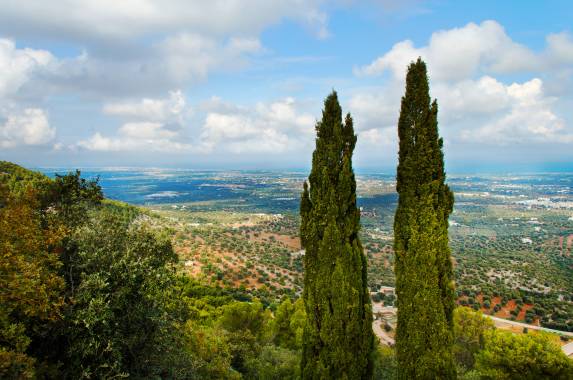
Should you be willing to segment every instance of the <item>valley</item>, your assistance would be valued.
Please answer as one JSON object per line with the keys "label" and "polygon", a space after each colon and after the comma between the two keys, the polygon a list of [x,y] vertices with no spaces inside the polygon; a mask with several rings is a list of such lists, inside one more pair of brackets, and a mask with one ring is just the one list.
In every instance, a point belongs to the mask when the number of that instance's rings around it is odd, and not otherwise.
{"label": "valley", "polygon": [[[152,218],[154,222],[169,227],[181,270],[207,283],[242,289],[269,305],[276,304],[284,297],[296,298],[301,294],[303,283],[303,254],[298,237],[298,209],[300,193],[305,176],[304,172],[224,171],[202,171],[155,169],[113,169],[83,170],[86,177],[100,175],[100,182],[107,197],[143,206],[163,218]],[[448,181],[455,194],[455,209],[450,218],[450,239],[456,278],[457,302],[496,317],[566,331],[573,331],[573,174],[554,174],[506,175],[451,175]],[[395,298],[391,289],[394,285],[392,239],[392,226],[397,197],[394,191],[395,181],[392,175],[372,173],[358,173],[357,184],[362,225],[361,238],[368,258],[369,284],[373,301],[379,305],[392,306]],[[51,174],[61,169],[43,169],[44,173]]]}

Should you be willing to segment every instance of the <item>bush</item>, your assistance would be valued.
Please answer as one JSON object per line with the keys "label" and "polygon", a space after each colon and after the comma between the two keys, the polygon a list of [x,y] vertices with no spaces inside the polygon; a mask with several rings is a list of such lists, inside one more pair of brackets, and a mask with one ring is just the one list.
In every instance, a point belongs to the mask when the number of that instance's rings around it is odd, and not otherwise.
{"label": "bush", "polygon": [[475,312],[466,307],[457,307],[454,312],[454,354],[457,362],[463,367],[467,369],[473,368],[474,364],[474,356],[483,346],[484,334],[494,329],[494,325],[491,319],[484,317],[481,312]]}
{"label": "bush", "polygon": [[573,378],[573,361],[566,357],[559,346],[553,342],[549,336],[543,333],[529,335],[516,335],[506,331],[494,330],[486,333],[484,349],[476,355],[476,368],[483,378],[500,379],[569,379]]}

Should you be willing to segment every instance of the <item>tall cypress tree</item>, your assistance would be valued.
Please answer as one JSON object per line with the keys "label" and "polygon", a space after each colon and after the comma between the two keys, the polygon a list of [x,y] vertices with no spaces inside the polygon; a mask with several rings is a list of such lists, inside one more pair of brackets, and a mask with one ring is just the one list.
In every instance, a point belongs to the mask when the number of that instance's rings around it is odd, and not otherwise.
{"label": "tall cypress tree", "polygon": [[453,271],[448,243],[448,219],[453,207],[453,194],[445,183],[445,176],[442,147],[443,142],[438,133],[437,115],[438,109],[436,100],[431,103],[426,65],[420,58],[416,62],[410,64],[406,79],[406,91],[401,104],[401,111],[398,125],[399,145],[399,161],[397,173],[397,189],[399,197],[394,223],[394,234],[395,266],[398,318],[396,345],[400,379],[453,379],[456,375],[452,352],[454,295]]}
{"label": "tall cypress tree", "polygon": [[305,181],[301,202],[301,242],[306,251],[304,259],[305,275],[303,294],[308,322],[304,334],[302,364],[302,378],[307,379],[369,379],[372,375],[372,353],[374,340],[372,330],[372,313],[367,281],[367,263],[358,234],[360,227],[360,213],[356,201],[356,183],[352,165],[352,154],[357,140],[350,114],[342,122],[342,112],[336,92],[332,92],[325,100],[322,118],[316,125],[316,148],[313,154],[312,169],[309,177],[310,189]]}

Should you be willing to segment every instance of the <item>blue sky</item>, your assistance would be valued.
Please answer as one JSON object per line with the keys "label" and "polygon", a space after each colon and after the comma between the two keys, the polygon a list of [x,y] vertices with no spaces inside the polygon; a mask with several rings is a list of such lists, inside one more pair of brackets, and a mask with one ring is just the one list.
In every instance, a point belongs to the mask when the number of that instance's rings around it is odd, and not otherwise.
{"label": "blue sky", "polygon": [[31,166],[159,166],[197,168],[308,168],[314,143],[314,124],[321,114],[322,99],[334,88],[338,93],[344,110],[352,113],[359,138],[355,158],[356,167],[392,171],[396,164],[396,124],[407,63],[421,55],[428,63],[432,95],[438,99],[440,130],[445,139],[447,169],[458,172],[504,171],[573,170],[573,4],[568,1],[483,1],[311,0],[179,1],[132,0],[123,2],[103,0],[37,2],[0,0],[0,158]]}

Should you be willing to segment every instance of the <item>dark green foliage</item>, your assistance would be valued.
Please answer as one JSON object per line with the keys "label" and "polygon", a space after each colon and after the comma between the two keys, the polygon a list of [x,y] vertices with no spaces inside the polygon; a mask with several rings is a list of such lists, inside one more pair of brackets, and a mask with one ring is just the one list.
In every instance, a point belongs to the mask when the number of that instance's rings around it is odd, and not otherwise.
{"label": "dark green foliage", "polygon": [[467,307],[457,307],[454,312],[454,346],[453,350],[455,359],[459,366],[462,372],[473,369],[475,361],[475,355],[479,350],[483,349],[484,343],[484,335],[495,328],[492,320],[483,316],[481,312],[476,312]]}
{"label": "dark green foliage", "polygon": [[306,379],[346,378],[351,379],[363,379],[372,377],[372,355],[373,351],[372,314],[369,293],[367,286],[367,264],[358,234],[360,227],[360,213],[356,204],[356,184],[352,166],[352,155],[356,142],[351,116],[347,115],[343,124],[341,110],[335,91],[325,99],[322,120],[316,124],[317,137],[311,172],[309,178],[310,188],[305,184],[300,206],[301,218],[300,234],[302,245],[306,251],[304,260],[305,274],[303,294],[307,317],[307,327],[304,333],[302,364],[302,377]]}
{"label": "dark green foliage", "polygon": [[304,308],[304,303],[302,299],[298,299],[294,304],[288,298],[280,304],[274,314],[274,318],[271,324],[271,329],[273,336],[273,341],[276,345],[287,348],[297,350],[302,348],[303,337],[303,333],[306,321],[306,316]]}
{"label": "dark green foliage", "polygon": [[375,352],[374,357],[374,370],[373,379],[378,380],[392,380],[396,379],[397,375],[397,364],[395,352],[393,348],[383,345],[378,345]]}
{"label": "dark green foliage", "polygon": [[73,238],[77,245],[77,252],[73,259],[73,267],[79,275],[71,296],[73,302],[67,311],[65,319],[67,323],[64,333],[68,348],[65,353],[67,365],[64,372],[72,378],[90,376],[98,378],[117,376],[124,374],[141,378],[168,374],[175,378],[175,372],[182,370],[183,364],[170,361],[166,364],[164,359],[176,359],[164,353],[174,351],[179,343],[174,333],[175,324],[184,322],[183,306],[173,294],[174,286],[174,271],[170,266],[177,260],[169,241],[155,236],[143,227],[133,226],[127,227],[113,215],[109,215],[105,209],[96,216],[74,234]]}
{"label": "dark green foliage", "polygon": [[272,345],[267,345],[262,348],[259,356],[248,360],[248,365],[249,371],[245,377],[250,379],[289,380],[300,379],[300,356],[294,351]]}
{"label": "dark green foliage", "polygon": [[72,228],[79,225],[85,218],[85,214],[90,207],[100,204],[103,199],[103,195],[97,179],[93,180],[87,180],[81,177],[81,171],[77,170],[64,175],[56,175],[46,195],[48,204],[51,207],[57,212],[61,220],[65,222],[67,226]]}
{"label": "dark green foliage", "polygon": [[455,378],[455,368],[452,355],[454,294],[453,272],[448,243],[448,217],[453,207],[453,194],[445,183],[445,175],[442,148],[442,139],[438,136],[437,113],[437,101],[431,102],[425,62],[419,60],[409,66],[406,81],[406,92],[402,100],[398,129],[399,141],[399,161],[397,173],[397,188],[399,199],[394,222],[395,250],[396,257],[395,264],[398,319],[396,346],[400,377],[408,379],[425,378]]}
{"label": "dark green foliage", "polygon": [[1,162],[0,167],[0,246],[2,250],[0,269],[2,281],[0,295],[0,378],[99,378],[124,377],[147,378],[151,377],[188,378],[195,372],[182,335],[178,330],[187,317],[182,299],[176,294],[174,265],[176,258],[167,236],[160,236],[136,221],[138,213],[130,206],[107,202],[102,206],[102,193],[97,181],[87,181],[77,172],[51,179],[13,164]]}
{"label": "dark green foliage", "polygon": [[37,191],[45,190],[49,186],[52,181],[46,176],[41,173],[29,170],[10,162],[4,161],[0,161],[0,183],[4,184],[9,192],[14,196],[21,196],[25,190],[31,188]]}
{"label": "dark green foliage", "polygon": [[44,228],[38,207],[37,195],[32,187],[20,194],[9,193],[6,186],[0,182],[0,253],[0,378],[12,378],[16,379],[33,378],[36,373],[36,360],[30,353],[30,347],[33,342],[32,335],[34,331],[43,331],[51,322],[59,320],[63,301],[62,292],[64,288],[64,279],[57,274],[61,264],[54,249],[59,246],[62,238],[62,229],[55,225]]}

